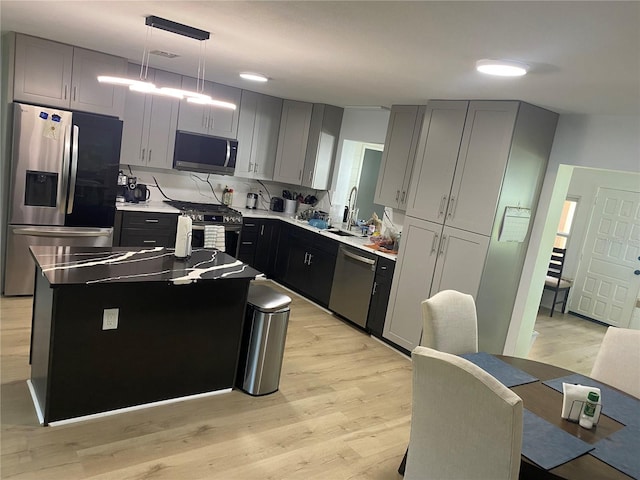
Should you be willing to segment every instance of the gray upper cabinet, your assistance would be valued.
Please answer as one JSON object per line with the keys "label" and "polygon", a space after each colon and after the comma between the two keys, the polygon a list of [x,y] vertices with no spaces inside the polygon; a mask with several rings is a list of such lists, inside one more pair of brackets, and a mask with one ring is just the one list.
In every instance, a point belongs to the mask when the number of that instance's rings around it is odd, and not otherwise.
{"label": "gray upper cabinet", "polygon": [[[236,105],[236,110],[216,106],[191,103],[183,100],[180,105],[178,117],[178,129],[191,132],[233,139],[237,139],[239,113],[241,98],[241,89],[212,82],[205,80],[203,94],[210,95],[213,99],[232,103]],[[182,76],[182,89],[197,92],[197,81],[194,77]]]}
{"label": "gray upper cabinet", "polygon": [[283,106],[275,168],[273,180],[280,182],[304,186],[316,189],[324,190],[328,188],[337,148],[337,142],[339,135],[342,121],[343,109],[335,106],[285,100]]}
{"label": "gray upper cabinet", "polygon": [[[179,104],[180,100],[171,97],[147,94],[138,92],[128,91],[125,109],[121,153],[121,163],[125,164],[166,169],[171,169],[172,165]],[[147,75],[148,81],[155,82],[157,86],[180,88],[182,79],[181,75],[160,70],[149,69]],[[128,75],[133,78],[140,75],[140,65],[130,64]]]}
{"label": "gray upper cabinet", "polygon": [[282,99],[249,91],[243,89],[240,107],[238,133],[238,149],[236,165],[234,176],[264,180],[272,180],[273,178],[283,102]]}
{"label": "gray upper cabinet", "polygon": [[446,215],[449,199],[468,108],[468,101],[434,101],[429,103],[425,112],[423,123],[409,190],[409,195],[406,213],[410,216],[443,224]]}
{"label": "gray upper cabinet", "polygon": [[500,234],[506,209],[510,207],[522,208],[533,219],[553,141],[558,115],[547,110],[519,101],[430,101],[425,112],[411,180],[410,193],[383,336],[410,351],[419,343],[422,321],[418,310],[421,301],[444,289],[452,289],[474,295],[478,319],[479,349],[501,354],[507,333],[528,244],[528,235],[520,242],[504,241]]}
{"label": "gray upper cabinet", "polygon": [[424,106],[394,105],[391,111],[379,175],[374,198],[375,203],[402,210],[406,209],[410,179],[424,111]]}
{"label": "gray upper cabinet", "polygon": [[102,75],[124,76],[128,65],[126,59],[16,33],[14,73],[14,100],[61,108],[122,117],[124,109],[125,88],[118,86],[98,83],[97,76]]}
{"label": "gray upper cabinet", "polygon": [[284,100],[283,105],[273,180],[278,182],[301,185],[302,177],[309,135],[313,105],[309,103],[289,100]]}
{"label": "gray upper cabinet", "polygon": [[338,107],[322,104],[314,104],[313,108],[302,179],[302,185],[308,187],[321,190],[328,190],[330,178],[335,158],[344,109]]}

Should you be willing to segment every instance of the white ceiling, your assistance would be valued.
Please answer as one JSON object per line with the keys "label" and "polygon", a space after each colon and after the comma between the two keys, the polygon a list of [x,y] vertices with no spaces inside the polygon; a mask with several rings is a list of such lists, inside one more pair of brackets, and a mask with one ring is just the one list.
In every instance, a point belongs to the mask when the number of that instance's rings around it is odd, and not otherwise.
{"label": "white ceiling", "polygon": [[[1,31],[17,31],[109,53],[140,62],[147,32],[145,16],[154,15],[212,32],[212,38],[206,42],[206,77],[210,80],[287,98],[342,106],[361,105],[422,104],[429,99],[519,99],[562,113],[640,115],[640,2],[546,1],[464,2],[270,1],[247,2],[231,1],[0,1]],[[152,56],[149,66],[196,76],[200,42],[153,28],[148,47],[180,54],[180,58],[168,60]],[[524,78],[489,78],[473,71],[476,59],[502,58],[522,61],[531,65],[531,72]],[[238,79],[238,71],[260,71],[272,79],[265,87]]]}

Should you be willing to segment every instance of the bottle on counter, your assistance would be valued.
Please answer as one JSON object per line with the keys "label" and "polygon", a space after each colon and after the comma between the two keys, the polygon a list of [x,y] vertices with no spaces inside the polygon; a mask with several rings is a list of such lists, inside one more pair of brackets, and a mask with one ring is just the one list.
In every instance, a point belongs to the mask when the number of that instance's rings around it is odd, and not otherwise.
{"label": "bottle on counter", "polygon": [[599,395],[595,392],[589,392],[582,411],[580,417],[579,422],[580,426],[586,429],[591,429],[593,425],[593,421],[597,404],[599,400]]}
{"label": "bottle on counter", "polygon": [[223,196],[222,201],[224,205],[230,206],[232,205],[233,195],[233,189],[231,189],[227,186],[226,185],[223,191]]}

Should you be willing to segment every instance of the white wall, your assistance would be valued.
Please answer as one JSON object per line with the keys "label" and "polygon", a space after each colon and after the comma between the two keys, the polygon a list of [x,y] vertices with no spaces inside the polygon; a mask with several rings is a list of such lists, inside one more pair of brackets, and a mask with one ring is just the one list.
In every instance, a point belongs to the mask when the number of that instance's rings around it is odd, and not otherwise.
{"label": "white wall", "polygon": [[384,144],[390,111],[385,109],[355,108],[345,108],[341,127],[336,156],[336,162],[330,192],[332,204],[332,216],[342,216],[343,209],[347,202],[347,196],[352,185],[354,149],[358,146],[353,142],[377,144]]}
{"label": "white wall", "polygon": [[546,267],[551,252],[563,202],[569,189],[571,176],[575,167],[584,167],[635,172],[640,172],[640,116],[607,116],[561,115],[559,121],[539,203],[539,207],[532,226],[531,238],[515,303],[510,326],[504,349],[504,354],[526,356],[530,345],[538,307],[542,293]]}

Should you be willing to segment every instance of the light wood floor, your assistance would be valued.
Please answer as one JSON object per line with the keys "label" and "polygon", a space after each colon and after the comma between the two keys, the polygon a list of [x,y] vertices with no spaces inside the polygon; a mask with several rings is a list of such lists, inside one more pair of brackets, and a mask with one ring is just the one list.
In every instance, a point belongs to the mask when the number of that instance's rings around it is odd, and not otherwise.
{"label": "light wood floor", "polygon": [[[293,300],[280,391],[264,397],[252,397],[234,389],[231,393],[56,427],[39,427],[26,384],[30,372],[28,360],[31,298],[0,298],[1,354],[1,440],[0,479],[101,479],[169,479],[401,479],[396,471],[408,441],[410,426],[411,367],[408,359],[289,291]],[[601,330],[555,317],[549,321],[541,317],[535,327],[540,332],[530,357],[586,373],[590,371],[593,350]],[[590,345],[580,354],[588,336]]]}

